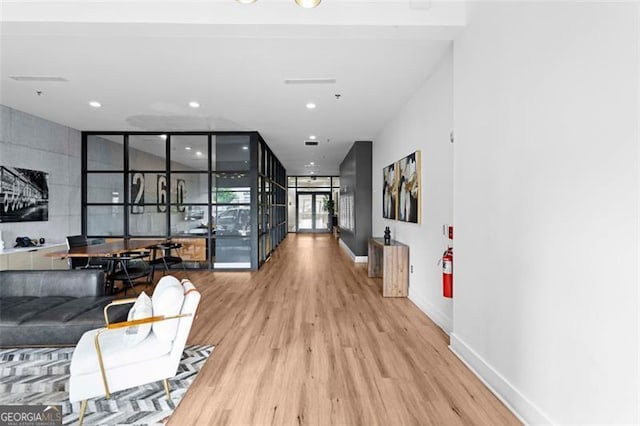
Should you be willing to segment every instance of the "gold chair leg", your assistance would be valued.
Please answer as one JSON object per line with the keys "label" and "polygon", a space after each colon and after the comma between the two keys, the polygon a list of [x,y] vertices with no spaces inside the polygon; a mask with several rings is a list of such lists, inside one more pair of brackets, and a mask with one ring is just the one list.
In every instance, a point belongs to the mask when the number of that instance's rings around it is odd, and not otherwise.
{"label": "gold chair leg", "polygon": [[98,362],[103,382],[105,394],[105,396],[108,400],[111,397],[110,392],[106,376],[101,349],[99,342],[99,337],[102,332],[107,330],[106,328],[97,331],[94,340],[95,347],[98,359]]}
{"label": "gold chair leg", "polygon": [[82,426],[83,424],[84,415],[86,410],[87,404],[87,400],[82,400],[81,403],[80,411],[79,416],[79,426]]}
{"label": "gold chair leg", "polygon": [[170,400],[170,393],[168,379],[164,379],[163,381],[166,395],[167,400]]}

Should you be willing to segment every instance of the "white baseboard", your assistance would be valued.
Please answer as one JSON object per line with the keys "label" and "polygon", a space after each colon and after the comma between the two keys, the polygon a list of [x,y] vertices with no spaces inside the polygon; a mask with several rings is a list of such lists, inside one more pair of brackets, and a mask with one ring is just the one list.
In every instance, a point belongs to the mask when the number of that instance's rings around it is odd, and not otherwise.
{"label": "white baseboard", "polygon": [[409,294],[408,298],[416,306],[448,335],[452,333],[452,322],[451,318],[446,315],[432,304],[423,298],[419,297],[413,292],[409,288]]}
{"label": "white baseboard", "polygon": [[351,258],[354,263],[367,263],[368,261],[368,256],[356,256],[346,244],[346,242],[345,244],[341,238],[339,241],[340,246],[344,249]]}
{"label": "white baseboard", "polygon": [[505,378],[489,364],[476,352],[458,337],[455,333],[450,333],[450,344],[449,348],[504,404],[525,424],[554,424],[540,409],[527,398]]}
{"label": "white baseboard", "polygon": [[214,268],[219,269],[235,269],[248,268],[252,267],[250,262],[242,262],[232,263],[234,262],[228,263],[220,262],[218,263],[214,263]]}

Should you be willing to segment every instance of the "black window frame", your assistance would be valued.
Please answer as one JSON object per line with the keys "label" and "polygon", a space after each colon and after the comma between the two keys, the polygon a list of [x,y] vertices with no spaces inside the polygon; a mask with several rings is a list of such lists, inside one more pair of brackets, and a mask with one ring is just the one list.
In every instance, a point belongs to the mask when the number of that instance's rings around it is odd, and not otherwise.
{"label": "black window frame", "polygon": [[[216,239],[251,239],[250,267],[238,270],[255,270],[259,268],[286,236],[287,225],[286,208],[286,170],[258,132],[254,131],[121,131],[83,131],[81,161],[82,166],[81,197],[82,212],[81,210],[82,234],[91,238],[182,238],[207,239],[207,253],[212,253]],[[172,207],[178,206],[171,199],[171,174],[207,174],[207,203],[184,203],[185,206],[201,206],[206,207],[208,218],[212,217],[213,209],[217,206],[250,206],[250,236],[215,235],[209,225],[206,235],[176,237],[172,235],[171,224]],[[168,187],[165,203],[166,209],[166,226],[163,234],[131,235],[130,218],[132,202],[129,192],[131,175],[136,172],[165,175]],[[179,170],[171,168],[171,137],[180,135],[207,136],[207,170]],[[215,170],[212,159],[212,140],[214,136],[248,136],[249,144],[249,168],[244,170]],[[130,170],[129,137],[134,135],[159,136],[165,135],[165,168],[156,170]],[[123,136],[123,170],[88,170],[88,140],[90,136]],[[250,185],[250,201],[243,203],[217,203],[212,200],[213,186],[211,177],[217,173],[236,174],[248,174]],[[106,235],[88,234],[88,206],[117,206],[123,210],[123,235]],[[122,202],[114,203],[94,203],[87,200],[88,176],[96,174],[123,174]],[[211,270],[216,269],[213,256],[207,255],[206,269]],[[270,218],[266,226],[258,227],[258,219]],[[268,193],[264,191],[265,182],[275,190]],[[157,206],[157,203],[144,202],[143,206]],[[257,187],[260,181],[263,187]],[[232,270],[224,267],[225,271]]]}

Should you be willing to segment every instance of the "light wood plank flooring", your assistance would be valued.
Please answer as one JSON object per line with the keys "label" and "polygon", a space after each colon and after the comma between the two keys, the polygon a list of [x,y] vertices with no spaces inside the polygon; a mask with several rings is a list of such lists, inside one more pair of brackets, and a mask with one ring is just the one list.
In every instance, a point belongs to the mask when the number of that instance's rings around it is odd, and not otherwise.
{"label": "light wood plank flooring", "polygon": [[448,349],[448,337],[414,305],[407,299],[384,299],[381,295],[381,280],[368,278],[364,265],[354,265],[331,235],[289,235],[259,272],[188,272],[203,295],[189,341],[195,344],[215,344],[215,350],[170,420],[172,426],[193,424],[320,425],[459,425],[463,424],[496,425],[520,424],[503,405]]}

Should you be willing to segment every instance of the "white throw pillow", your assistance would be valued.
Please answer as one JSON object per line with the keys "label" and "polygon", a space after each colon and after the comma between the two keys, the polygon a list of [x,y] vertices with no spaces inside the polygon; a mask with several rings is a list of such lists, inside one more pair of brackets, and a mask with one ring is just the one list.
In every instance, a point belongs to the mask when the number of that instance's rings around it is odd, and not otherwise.
{"label": "white throw pillow", "polygon": [[[174,276],[164,276],[158,283],[153,293],[152,297],[153,311],[155,316],[161,316],[168,317],[180,314],[184,298],[184,290],[180,282]],[[155,335],[159,340],[172,342],[175,338],[178,326],[179,319],[167,320],[154,323],[152,329]]]}
{"label": "white throw pillow", "polygon": [[[153,316],[152,304],[152,300],[148,297],[144,291],[138,297],[132,308],[130,309],[127,320],[129,321],[147,318]],[[134,346],[144,340],[149,334],[152,328],[150,323],[148,324],[144,324],[128,327],[125,331],[123,336],[124,342],[127,346]]]}

